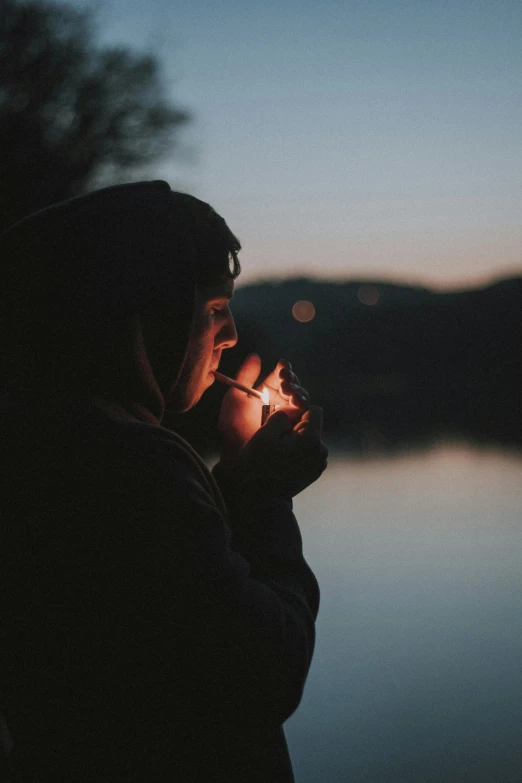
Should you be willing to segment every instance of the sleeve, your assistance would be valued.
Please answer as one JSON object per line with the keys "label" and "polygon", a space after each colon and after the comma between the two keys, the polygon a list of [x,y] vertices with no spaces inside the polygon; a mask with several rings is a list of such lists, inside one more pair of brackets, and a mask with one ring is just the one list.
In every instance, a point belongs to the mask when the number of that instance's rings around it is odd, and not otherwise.
{"label": "sleeve", "polygon": [[262,484],[242,484],[218,462],[214,467],[212,473],[224,499],[230,516],[230,523],[233,535],[232,545],[250,563],[252,576],[259,575],[261,579],[273,579],[278,571],[278,584],[299,595],[316,619],[319,605],[319,590],[316,579],[304,558],[301,534],[293,510],[292,498],[268,494]]}
{"label": "sleeve", "polygon": [[[135,476],[131,514],[141,541],[133,570],[137,583],[148,585],[139,598],[149,628],[156,623],[166,630],[160,646],[166,656],[172,655],[194,685],[194,689],[215,713],[265,725],[280,725],[298,708],[313,653],[319,596],[317,582],[303,556],[300,532],[289,499],[264,497],[261,487],[238,488],[230,526],[213,498],[211,476],[202,476],[200,467],[170,443],[163,450],[148,457],[139,477]],[[229,482],[224,495],[234,494],[234,488]]]}

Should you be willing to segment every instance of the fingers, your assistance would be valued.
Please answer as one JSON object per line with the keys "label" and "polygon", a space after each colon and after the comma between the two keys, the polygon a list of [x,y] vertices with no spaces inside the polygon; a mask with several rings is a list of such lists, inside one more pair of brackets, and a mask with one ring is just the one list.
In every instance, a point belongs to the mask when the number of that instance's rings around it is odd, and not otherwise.
{"label": "fingers", "polygon": [[254,387],[261,371],[261,361],[260,356],[254,353],[248,355],[237,372],[235,378],[243,384],[250,387]]}
{"label": "fingers", "polygon": [[321,439],[322,411],[317,405],[304,413],[294,410],[301,420],[297,423],[293,417],[291,408],[275,411],[263,426],[259,428],[244,447],[241,454],[252,475],[266,477],[267,485],[272,491],[293,497],[319,478],[327,466],[328,449]]}
{"label": "fingers", "polygon": [[[309,393],[300,384],[298,377],[293,371],[290,362],[285,359],[280,359],[274,369],[265,379],[262,385],[278,393],[282,398],[287,400],[300,411],[305,411],[310,405]],[[261,360],[257,354],[251,354],[245,360],[235,379],[243,383],[254,386],[261,369]]]}
{"label": "fingers", "polygon": [[290,362],[285,359],[280,359],[277,364],[273,371],[267,376],[263,383],[270,388],[275,390],[279,390],[281,380],[280,377],[280,371],[290,368]]}
{"label": "fingers", "polygon": [[281,381],[281,394],[291,399],[292,403],[303,410],[306,410],[310,405],[308,392],[302,387],[294,383],[291,383],[287,381]]}
{"label": "fingers", "polygon": [[322,432],[323,420],[323,410],[320,406],[311,405],[303,414],[299,423],[298,424],[305,430],[320,434]]}
{"label": "fingers", "polygon": [[328,448],[322,440],[322,434],[323,412],[319,406],[312,406],[304,415],[294,430],[300,437],[302,443],[305,444],[317,467],[318,475],[322,474],[326,468],[328,463]]}
{"label": "fingers", "polygon": [[321,469],[325,470],[328,453],[328,449],[326,445],[322,440],[323,411],[319,406],[311,406],[303,415],[300,420],[293,428],[293,432],[300,436],[300,439],[315,456],[316,461],[322,466]]}
{"label": "fingers", "polygon": [[284,398],[288,399],[297,408],[301,410],[306,410],[310,404],[308,392],[301,386],[298,377],[293,371],[290,362],[284,358],[278,361],[274,370],[265,380],[263,384],[277,392]]}
{"label": "fingers", "polygon": [[290,363],[286,363],[286,360],[280,360],[285,362],[285,364],[279,372],[279,376],[282,381],[287,381],[294,384],[300,384],[299,378],[297,376],[293,371]]}
{"label": "fingers", "polygon": [[290,366],[281,368],[279,373],[280,379],[280,393],[290,399],[294,405],[302,410],[306,410],[310,404],[310,400],[309,395],[305,388],[300,385],[299,379]]}

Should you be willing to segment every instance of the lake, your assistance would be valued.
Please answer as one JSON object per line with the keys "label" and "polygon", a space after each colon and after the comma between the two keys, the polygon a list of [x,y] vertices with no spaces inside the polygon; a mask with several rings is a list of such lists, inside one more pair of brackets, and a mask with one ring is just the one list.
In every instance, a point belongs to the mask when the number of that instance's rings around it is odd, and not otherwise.
{"label": "lake", "polygon": [[392,458],[356,460],[340,454],[330,457],[328,470],[318,482],[295,499],[295,510],[303,535],[305,555],[320,583],[322,595],[315,654],[302,703],[285,726],[297,783],[521,783],[522,767],[522,456],[450,444],[442,444],[430,451]]}

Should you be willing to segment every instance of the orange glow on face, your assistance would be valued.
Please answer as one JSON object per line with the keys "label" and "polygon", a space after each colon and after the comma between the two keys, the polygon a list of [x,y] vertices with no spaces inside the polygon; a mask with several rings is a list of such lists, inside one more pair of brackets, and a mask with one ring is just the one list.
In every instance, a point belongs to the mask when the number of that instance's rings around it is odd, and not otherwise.
{"label": "orange glow on face", "polygon": [[292,306],[292,314],[295,319],[300,322],[309,322],[314,318],[315,314],[315,309],[314,304],[307,300],[299,300]]}
{"label": "orange glow on face", "polygon": [[270,404],[270,400],[269,391],[267,387],[263,387],[262,391],[263,399],[262,398],[263,405],[267,405]]}
{"label": "orange glow on face", "polygon": [[370,284],[364,284],[359,287],[357,295],[359,300],[364,304],[370,306],[376,305],[380,298],[380,294],[379,290],[376,285]]}

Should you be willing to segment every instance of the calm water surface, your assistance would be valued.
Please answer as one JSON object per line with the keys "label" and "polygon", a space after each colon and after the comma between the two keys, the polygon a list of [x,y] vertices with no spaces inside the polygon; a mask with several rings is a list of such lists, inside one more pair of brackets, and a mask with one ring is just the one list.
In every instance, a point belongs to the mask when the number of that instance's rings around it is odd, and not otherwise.
{"label": "calm water surface", "polygon": [[330,458],[330,466],[319,482],[296,498],[295,507],[303,534],[305,554],[321,585],[322,599],[318,621],[316,652],[301,705],[285,727],[298,783],[520,783],[522,776],[522,458],[508,454],[447,445],[426,453],[384,460],[357,461],[341,456]]}

